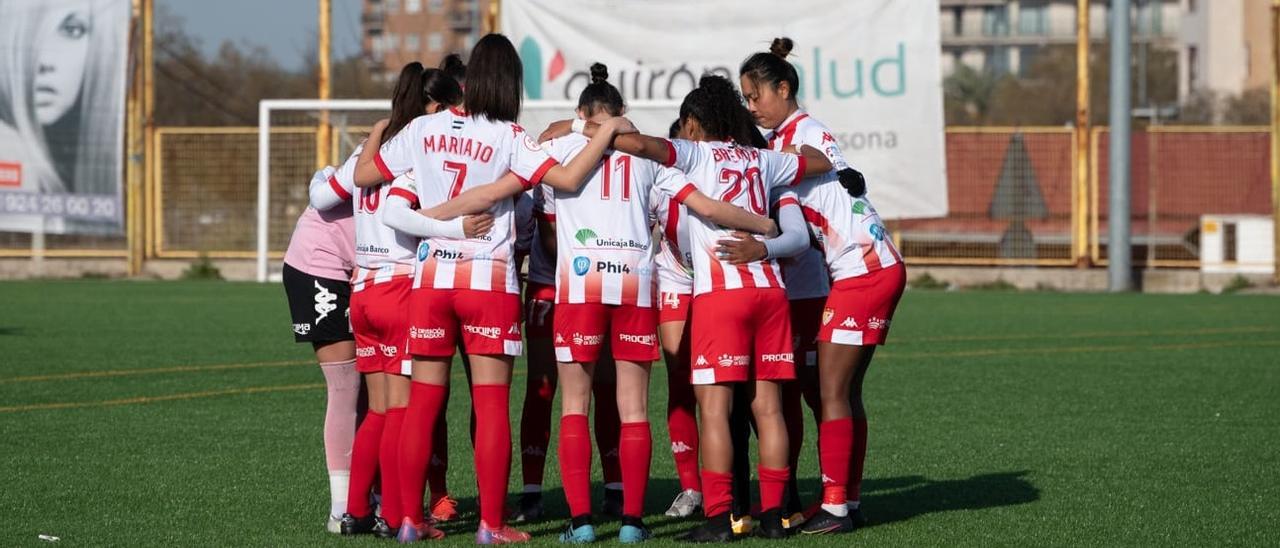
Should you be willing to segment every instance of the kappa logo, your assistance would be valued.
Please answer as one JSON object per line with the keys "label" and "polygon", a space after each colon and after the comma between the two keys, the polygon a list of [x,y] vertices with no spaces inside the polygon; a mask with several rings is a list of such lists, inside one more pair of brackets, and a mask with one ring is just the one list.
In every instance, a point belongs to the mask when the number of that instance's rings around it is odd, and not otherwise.
{"label": "kappa logo", "polygon": [[825,130],[822,134],[821,145],[829,142],[833,143],[837,142],[833,136],[830,132],[825,132]]}
{"label": "kappa logo", "polygon": [[874,330],[880,330],[888,327],[890,321],[886,319],[879,318],[874,316],[868,319],[867,324],[868,328]]}
{"label": "kappa logo", "polygon": [[695,365],[700,366],[708,366],[709,364],[708,360],[703,355],[699,355],[696,361]]}
{"label": "kappa logo", "polygon": [[825,474],[822,474],[821,481],[824,485],[827,484],[834,484],[835,482],[831,477]]}
{"label": "kappa logo", "polygon": [[500,338],[502,334],[502,330],[497,327],[491,327],[468,325],[463,325],[463,329],[468,333],[474,334],[480,336],[491,339],[496,339]]}
{"label": "kappa logo", "polygon": [[294,332],[298,335],[302,335],[304,336],[309,334],[311,330],[311,324],[307,323],[294,323],[293,328]]}
{"label": "kappa logo", "polygon": [[337,309],[335,302],[338,297],[316,281],[313,281],[316,290],[314,310],[319,315],[315,321],[316,325],[325,319],[329,313]]}
{"label": "kappa logo", "polygon": [[828,324],[834,316],[834,310],[831,308],[824,308],[822,319],[823,326],[824,325]]}
{"label": "kappa logo", "polygon": [[579,256],[574,258],[572,266],[575,274],[579,276],[585,276],[591,267],[591,260],[587,257],[583,256]]}
{"label": "kappa logo", "polygon": [[848,328],[855,328],[855,329],[859,327],[856,321],[853,317],[846,317],[841,324],[841,327]]}
{"label": "kappa logo", "polygon": [[513,323],[509,329],[508,330],[508,334],[519,336],[520,335],[520,331],[518,325]]}
{"label": "kappa logo", "polygon": [[565,340],[563,336],[561,334],[557,333],[555,339],[555,344],[558,345],[564,345],[566,341]]}
{"label": "kappa logo", "polygon": [[671,450],[673,454],[677,454],[694,451],[694,449],[691,446],[682,441],[673,441],[671,445]]}

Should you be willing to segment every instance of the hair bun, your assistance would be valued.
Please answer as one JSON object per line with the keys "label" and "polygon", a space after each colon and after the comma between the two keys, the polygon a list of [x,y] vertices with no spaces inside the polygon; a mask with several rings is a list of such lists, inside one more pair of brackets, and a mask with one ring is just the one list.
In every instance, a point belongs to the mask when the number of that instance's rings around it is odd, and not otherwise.
{"label": "hair bun", "polygon": [[773,40],[770,46],[770,52],[779,57],[784,59],[789,56],[794,46],[794,42],[790,38],[784,37],[780,37],[773,39]]}
{"label": "hair bun", "polygon": [[736,90],[731,82],[723,76],[711,73],[704,73],[701,77],[699,81],[698,87],[715,94],[735,94]]}
{"label": "hair bun", "polygon": [[440,69],[448,72],[466,68],[460,55],[456,53],[450,53],[443,58],[439,66]]}
{"label": "hair bun", "polygon": [[590,70],[590,75],[591,83],[594,84],[603,83],[607,81],[608,77],[608,71],[607,66],[598,62],[591,65]]}

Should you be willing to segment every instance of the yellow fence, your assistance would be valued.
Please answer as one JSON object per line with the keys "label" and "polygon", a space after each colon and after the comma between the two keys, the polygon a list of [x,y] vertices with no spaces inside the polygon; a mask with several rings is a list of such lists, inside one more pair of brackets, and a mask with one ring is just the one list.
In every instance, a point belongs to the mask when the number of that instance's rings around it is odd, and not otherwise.
{"label": "yellow fence", "polygon": [[[1068,266],[1086,262],[1106,264],[1108,131],[1097,127],[1090,136],[1088,187],[1077,194],[1075,129],[1058,127],[1036,128],[952,127],[946,133],[949,214],[943,218],[893,221],[888,224],[898,244],[911,264],[996,266],[1001,265]],[[1198,267],[1198,233],[1201,214],[1271,214],[1270,134],[1266,127],[1155,127],[1134,133],[1132,163],[1132,223],[1135,264],[1165,267]],[[251,258],[255,256],[257,196],[257,127],[197,128],[157,128],[153,153],[147,156],[154,176],[145,193],[145,249],[147,258]],[[283,254],[295,222],[307,204],[307,185],[315,165],[314,127],[273,128],[271,154],[269,248],[276,258]],[[45,257],[126,257],[125,236],[44,236]],[[32,252],[32,235],[0,232],[0,256],[29,256]],[[874,201],[877,183],[871,180],[871,196]]]}

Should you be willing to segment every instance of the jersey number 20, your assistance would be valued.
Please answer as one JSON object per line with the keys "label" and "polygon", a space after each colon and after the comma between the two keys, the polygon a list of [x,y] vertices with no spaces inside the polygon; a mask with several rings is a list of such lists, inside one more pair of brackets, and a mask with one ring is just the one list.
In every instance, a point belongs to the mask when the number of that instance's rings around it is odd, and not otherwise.
{"label": "jersey number 20", "polygon": [[720,172],[720,183],[730,186],[723,194],[720,199],[730,203],[742,193],[744,185],[748,194],[751,210],[758,215],[767,215],[767,206],[763,182],[758,168],[751,167],[742,172],[725,168]]}

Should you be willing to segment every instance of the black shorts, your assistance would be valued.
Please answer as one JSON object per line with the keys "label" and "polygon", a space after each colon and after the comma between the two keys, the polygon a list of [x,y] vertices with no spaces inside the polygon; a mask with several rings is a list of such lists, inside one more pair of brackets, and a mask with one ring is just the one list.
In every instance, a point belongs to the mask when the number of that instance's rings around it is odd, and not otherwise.
{"label": "black shorts", "polygon": [[284,263],[282,279],[290,310],[296,342],[322,343],[349,340],[354,340],[349,320],[349,307],[351,287],[348,281],[320,278],[303,272]]}

